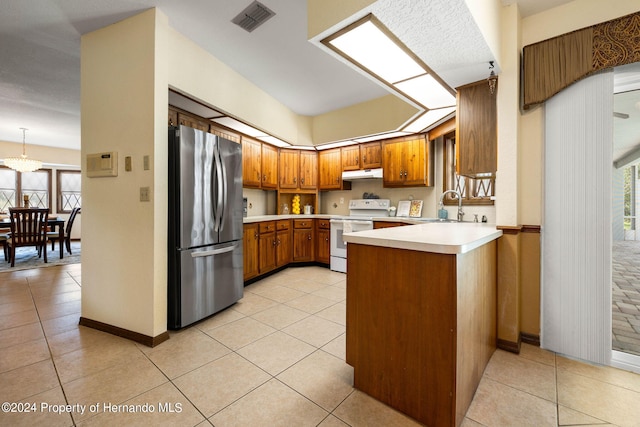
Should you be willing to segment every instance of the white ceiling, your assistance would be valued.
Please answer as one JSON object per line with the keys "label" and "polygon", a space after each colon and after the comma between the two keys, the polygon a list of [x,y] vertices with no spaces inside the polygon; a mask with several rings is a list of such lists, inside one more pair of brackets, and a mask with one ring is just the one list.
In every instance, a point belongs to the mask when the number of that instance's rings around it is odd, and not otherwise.
{"label": "white ceiling", "polygon": [[[80,148],[80,35],[116,22],[152,7],[157,7],[167,15],[171,26],[188,37],[294,111],[306,115],[314,115],[379,97],[388,93],[386,89],[307,40],[307,21],[306,0],[260,0],[277,14],[252,33],[247,33],[229,21],[253,0],[3,0],[0,21],[0,118],[0,141],[21,142],[20,126],[28,128],[26,143],[66,148]],[[488,72],[488,60],[494,60],[469,13],[464,0],[379,0],[369,9],[452,87],[483,78]],[[523,17],[570,1],[568,0],[502,0],[503,4],[519,3]]]}

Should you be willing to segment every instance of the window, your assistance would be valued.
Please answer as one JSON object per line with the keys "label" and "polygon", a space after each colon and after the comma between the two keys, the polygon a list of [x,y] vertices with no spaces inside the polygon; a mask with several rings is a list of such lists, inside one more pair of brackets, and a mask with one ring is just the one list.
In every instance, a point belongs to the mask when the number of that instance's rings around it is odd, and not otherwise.
{"label": "window", "polygon": [[[450,190],[458,191],[461,195],[463,205],[493,205],[494,201],[491,199],[495,194],[495,176],[488,174],[487,177],[480,177],[472,178],[456,174],[455,137],[455,133],[450,133],[444,136],[444,164],[443,191]],[[455,198],[448,194],[443,202],[447,205],[459,203]]]}
{"label": "window", "polygon": [[51,169],[41,169],[37,171],[21,173],[5,167],[0,168],[0,169],[0,210],[6,211],[11,207],[20,207],[24,206],[24,197],[28,197],[30,207],[42,207],[51,209]]}
{"label": "window", "polygon": [[[624,179],[624,230],[635,230],[636,212],[636,179],[635,181],[637,165],[633,165],[624,169],[623,173]],[[639,169],[637,173],[640,174]]]}
{"label": "window", "polygon": [[76,170],[57,170],[57,211],[61,213],[70,213],[74,207],[81,207],[81,172]]}

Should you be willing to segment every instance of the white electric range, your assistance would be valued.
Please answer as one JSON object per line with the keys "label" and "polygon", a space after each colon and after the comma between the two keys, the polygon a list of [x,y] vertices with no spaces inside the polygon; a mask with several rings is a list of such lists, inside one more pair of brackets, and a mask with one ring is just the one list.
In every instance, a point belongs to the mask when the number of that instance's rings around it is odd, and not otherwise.
{"label": "white electric range", "polygon": [[373,218],[378,217],[389,217],[390,199],[354,199],[349,202],[349,216],[330,219],[330,270],[346,273],[347,265],[346,261],[347,255],[346,244],[342,237],[343,233],[362,231],[373,229]]}

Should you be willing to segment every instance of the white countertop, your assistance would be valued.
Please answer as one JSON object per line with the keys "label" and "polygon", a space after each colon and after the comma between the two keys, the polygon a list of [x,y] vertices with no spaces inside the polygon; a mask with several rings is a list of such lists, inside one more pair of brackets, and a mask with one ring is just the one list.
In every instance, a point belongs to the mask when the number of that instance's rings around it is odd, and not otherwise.
{"label": "white countertop", "polygon": [[493,225],[482,223],[465,222],[461,223],[447,223],[431,222],[422,224],[363,231],[343,234],[343,239],[348,243],[353,243],[376,246],[446,254],[460,254],[468,252],[500,237],[504,233]]}
{"label": "white countertop", "polygon": [[245,217],[243,219],[243,224],[259,222],[280,220],[287,219],[329,219],[332,217],[336,217],[336,215],[322,214],[313,214],[309,215],[299,214],[290,214],[286,215],[265,215]]}

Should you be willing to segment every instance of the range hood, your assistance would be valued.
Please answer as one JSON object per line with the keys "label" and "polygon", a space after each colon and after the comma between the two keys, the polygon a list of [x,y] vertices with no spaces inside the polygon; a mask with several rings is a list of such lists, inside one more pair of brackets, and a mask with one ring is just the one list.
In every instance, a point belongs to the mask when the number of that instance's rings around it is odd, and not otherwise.
{"label": "range hood", "polygon": [[383,178],[383,168],[376,168],[374,169],[367,169],[352,171],[342,171],[342,181],[349,181],[361,179],[379,179]]}

